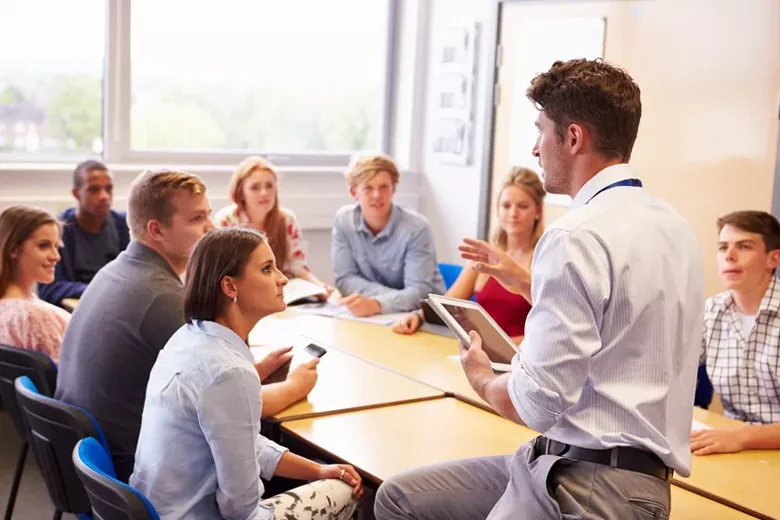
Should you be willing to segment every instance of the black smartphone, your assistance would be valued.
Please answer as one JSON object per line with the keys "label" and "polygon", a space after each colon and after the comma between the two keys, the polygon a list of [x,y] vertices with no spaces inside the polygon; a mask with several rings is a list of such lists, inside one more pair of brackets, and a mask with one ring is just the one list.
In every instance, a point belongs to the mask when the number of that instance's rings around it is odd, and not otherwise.
{"label": "black smartphone", "polygon": [[327,350],[316,344],[311,343],[299,350],[294,350],[292,359],[281,366],[264,380],[260,382],[264,384],[271,383],[277,383],[286,380],[290,370],[293,366],[297,366],[308,361],[313,358],[320,358],[326,354]]}
{"label": "black smartphone", "polygon": [[313,343],[311,343],[302,349],[302,352],[313,357],[320,358],[327,353],[326,349],[320,346]]}

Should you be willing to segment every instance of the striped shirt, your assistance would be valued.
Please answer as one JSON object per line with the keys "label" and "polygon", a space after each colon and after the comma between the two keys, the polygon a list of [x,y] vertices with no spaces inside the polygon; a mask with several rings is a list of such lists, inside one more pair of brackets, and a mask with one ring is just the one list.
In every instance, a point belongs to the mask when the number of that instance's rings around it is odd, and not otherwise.
{"label": "striped shirt", "polygon": [[707,300],[704,316],[704,337],[702,341],[701,362],[706,364],[707,372],[728,416],[746,422],[764,424],[780,422],[780,282],[774,276],[760,304],[759,311],[751,330],[745,330],[730,291],[723,292]]}
{"label": "striped shirt", "polygon": [[607,449],[618,446],[631,446],[652,451],[682,476],[689,476],[691,459],[689,443],[704,301],[701,251],[695,234],[683,218],[668,204],[639,187],[621,186],[598,192],[616,182],[635,177],[629,165],[619,164],[602,170],[581,188],[566,214],[546,230],[537,247],[532,266],[532,308],[527,321],[522,351],[515,357],[508,390],[513,403],[524,423],[557,441],[592,449]]}

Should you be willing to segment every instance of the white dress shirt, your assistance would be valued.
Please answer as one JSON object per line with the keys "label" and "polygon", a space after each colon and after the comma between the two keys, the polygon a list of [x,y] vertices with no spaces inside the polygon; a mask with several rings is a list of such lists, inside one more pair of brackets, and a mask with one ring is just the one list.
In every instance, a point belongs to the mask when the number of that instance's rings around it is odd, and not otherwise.
{"label": "white dress shirt", "polygon": [[605,168],[585,184],[574,198],[568,212],[546,230],[537,246],[532,265],[532,309],[528,317],[522,351],[514,359],[508,394],[524,423],[558,441],[593,450],[629,446],[651,450],[682,476],[690,475],[690,434],[697,365],[701,343],[704,300],[701,250],[691,227],[669,204],[639,187],[621,186],[599,191],[618,181],[636,177],[630,166],[622,164]]}

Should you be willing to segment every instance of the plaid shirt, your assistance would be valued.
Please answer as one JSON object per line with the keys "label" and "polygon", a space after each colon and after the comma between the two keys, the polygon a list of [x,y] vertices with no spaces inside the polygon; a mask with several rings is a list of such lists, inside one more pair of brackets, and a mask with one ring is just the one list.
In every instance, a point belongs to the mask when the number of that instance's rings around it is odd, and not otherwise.
{"label": "plaid shirt", "polygon": [[706,362],[707,372],[728,416],[748,423],[769,423],[780,422],[780,282],[774,276],[761,302],[755,325],[749,335],[742,331],[739,313],[730,291],[723,292],[708,299],[705,306],[704,335],[702,342],[701,363]]}

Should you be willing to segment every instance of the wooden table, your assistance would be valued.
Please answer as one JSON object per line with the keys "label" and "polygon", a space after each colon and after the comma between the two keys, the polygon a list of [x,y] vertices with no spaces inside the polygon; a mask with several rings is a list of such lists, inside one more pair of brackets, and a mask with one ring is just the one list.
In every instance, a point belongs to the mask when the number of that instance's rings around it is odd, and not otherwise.
{"label": "wooden table", "polygon": [[[458,352],[457,342],[452,339],[424,333],[407,336],[395,334],[387,327],[288,312],[261,321],[253,334],[264,341],[279,344],[289,343],[290,339],[304,334],[326,347],[335,348],[388,368],[394,371],[432,386],[468,402],[490,409],[470,387],[458,362],[446,358]],[[691,478],[675,478],[675,484],[689,490],[761,518],[780,518],[780,499],[774,495],[780,479],[780,451],[748,451],[738,454],[717,455],[694,457]],[[698,409],[695,415],[698,420],[713,427],[733,427],[738,422]],[[415,442],[405,446],[416,453],[417,466],[425,463],[426,451],[424,439],[415,433]],[[456,447],[457,458],[476,455],[465,454],[460,447]],[[487,425],[493,424],[483,413],[478,421]],[[421,417],[422,424],[435,424],[440,422]],[[513,436],[513,447],[519,446],[523,439]],[[370,448],[375,450],[381,444],[371,440]],[[457,424],[459,429],[465,423],[459,422],[442,424]],[[493,415],[492,420],[505,421]],[[356,427],[370,429],[370,425]],[[437,446],[437,455],[443,447]],[[470,412],[457,412],[462,416]]]}
{"label": "wooden table", "polygon": [[[318,366],[318,381],[308,397],[275,415],[271,419],[279,422],[307,417],[317,416],[352,410],[358,410],[381,406],[422,400],[444,398],[444,393],[436,389],[375,365],[333,349],[322,357]],[[264,357],[263,348],[252,348],[256,359]]]}
{"label": "wooden table", "polygon": [[[356,412],[286,422],[282,424],[282,434],[317,449],[325,456],[352,464],[369,480],[376,485],[398,472],[428,464],[470,457],[511,454],[520,444],[538,435],[530,429],[520,426],[491,413],[452,398],[447,398]],[[672,520],[744,520],[751,517],[743,513],[672,485]]]}
{"label": "wooden table", "polygon": [[62,300],[61,299],[61,304],[64,309],[72,313],[75,309],[79,302],[79,298],[66,298]]}
{"label": "wooden table", "polygon": [[319,343],[326,348],[334,348],[370,361],[487,409],[491,409],[469,385],[459,361],[447,357],[459,354],[458,342],[454,339],[422,332],[407,336],[393,333],[390,327],[304,314],[289,311],[261,320],[250,336],[250,344],[260,343],[277,345],[290,344],[301,334]]}
{"label": "wooden table", "polygon": [[[685,478],[676,477],[674,483],[687,489],[720,501],[762,518],[780,518],[780,450],[749,450],[738,453],[701,456],[693,456],[691,477]],[[694,414],[696,419],[714,428],[728,428],[741,427],[742,423],[696,407]]]}

